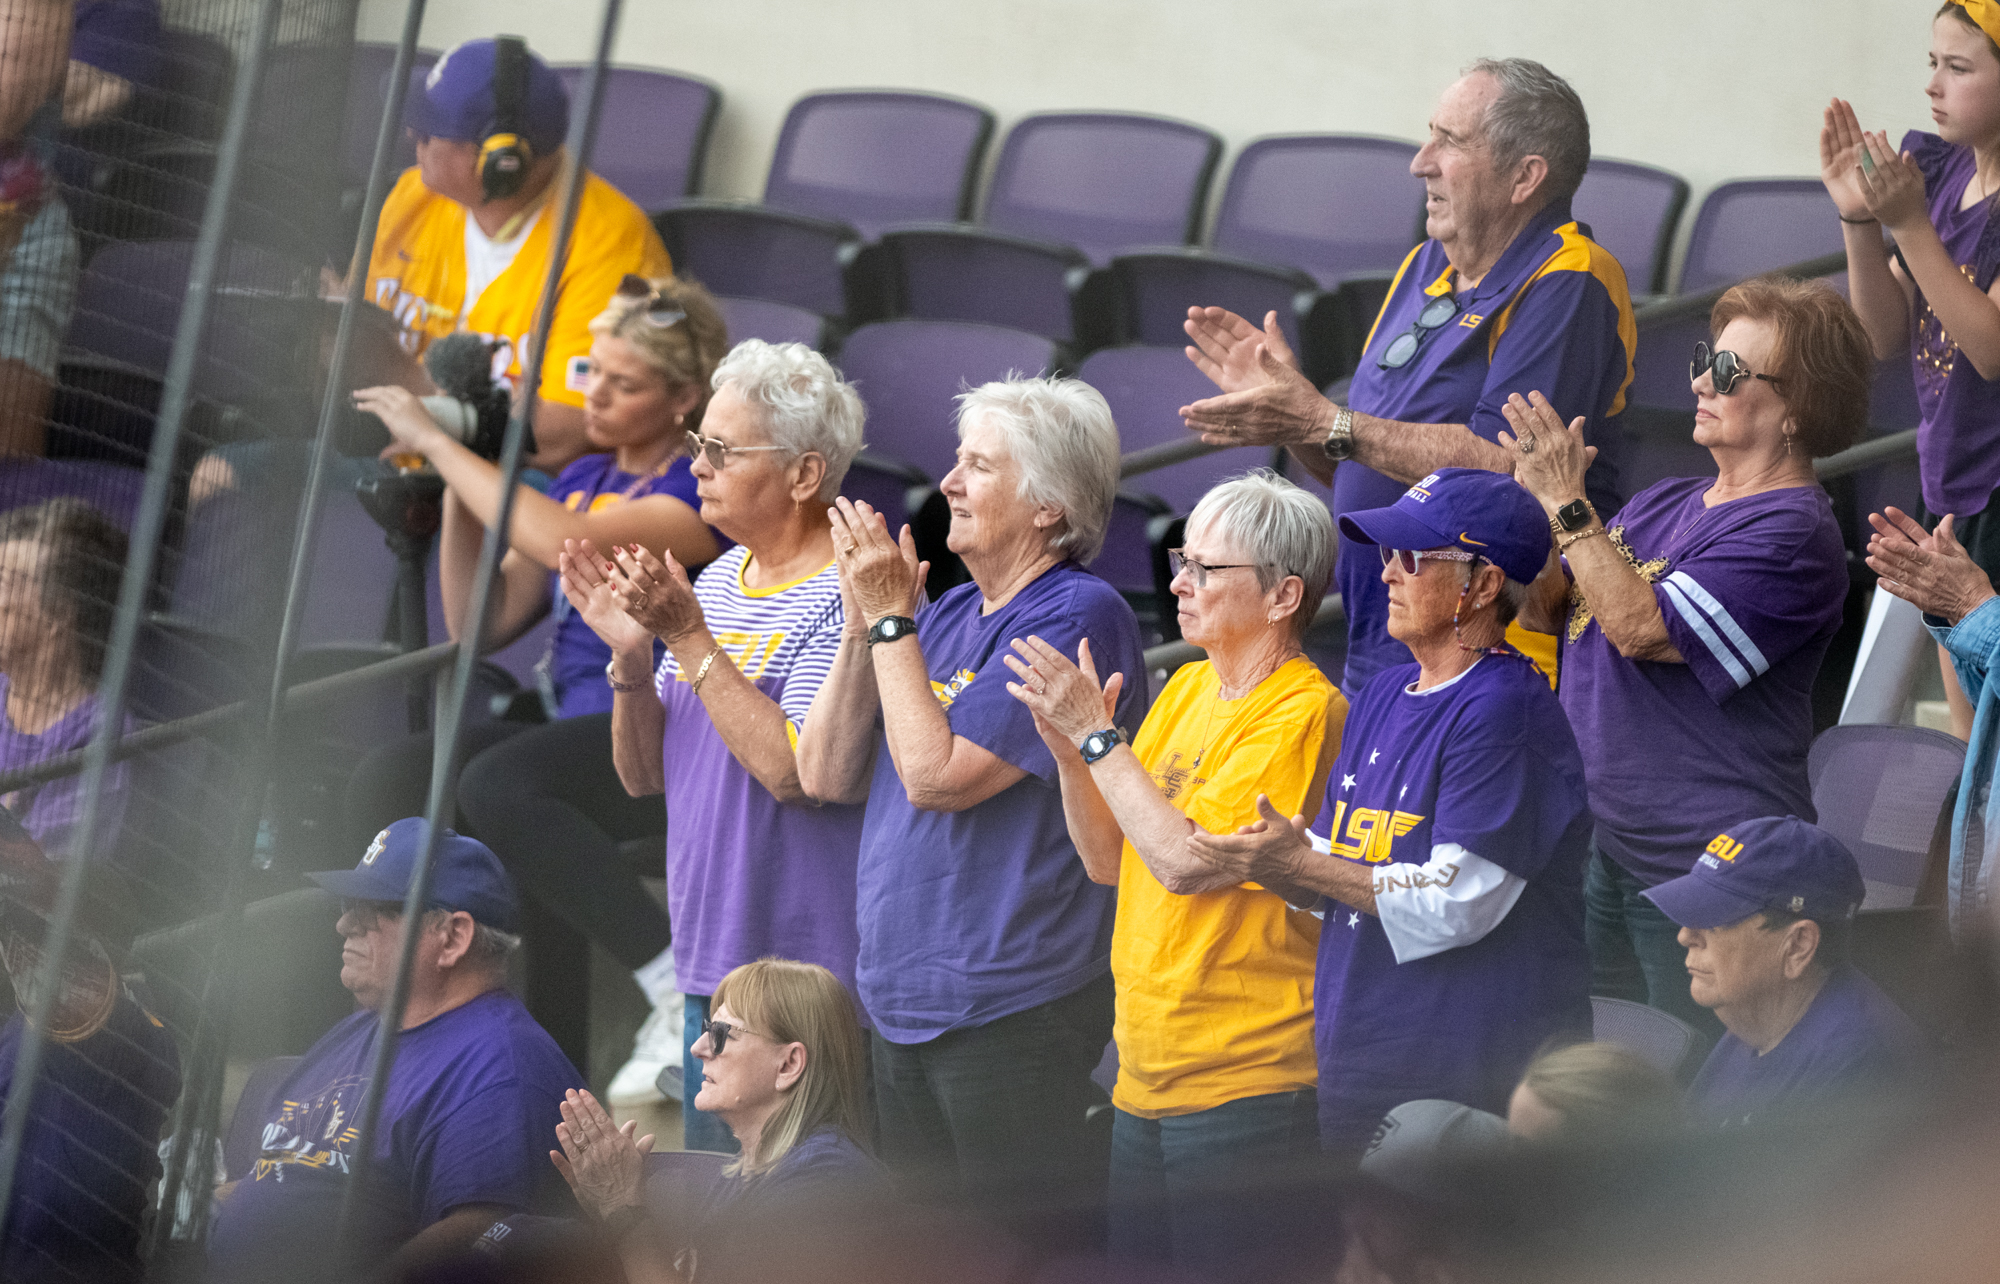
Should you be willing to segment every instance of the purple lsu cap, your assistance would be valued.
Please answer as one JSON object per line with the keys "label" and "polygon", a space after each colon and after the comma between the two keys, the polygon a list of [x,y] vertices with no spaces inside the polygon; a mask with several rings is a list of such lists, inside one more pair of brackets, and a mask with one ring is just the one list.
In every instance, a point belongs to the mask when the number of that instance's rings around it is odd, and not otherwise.
{"label": "purple lsu cap", "polygon": [[1537,501],[1508,475],[1479,469],[1445,468],[1424,477],[1389,507],[1351,512],[1340,517],[1340,535],[1351,542],[1417,550],[1452,546],[1476,553],[1501,569],[1510,580],[1526,584],[1542,572],[1552,546],[1548,520]]}
{"label": "purple lsu cap", "polygon": [[1698,929],[1727,927],[1766,910],[1779,910],[1824,923],[1851,920],[1866,895],[1866,888],[1855,857],[1838,839],[1817,826],[1793,816],[1761,818],[1736,824],[1710,842],[1689,873],[1641,893],[1677,924]]}
{"label": "purple lsu cap", "polygon": [[[446,828],[435,856],[429,907],[468,912],[478,922],[502,931],[515,931],[518,905],[510,879],[495,854],[484,844]],[[427,823],[420,817],[401,819],[377,834],[354,869],[309,873],[308,877],[334,895],[348,899],[402,902],[406,897]]]}
{"label": "purple lsu cap", "polygon": [[[494,76],[497,42],[491,38],[464,41],[445,52],[429,70],[413,72],[403,121],[415,134],[459,141],[482,141],[493,128],[495,115]],[[523,135],[537,156],[551,154],[563,145],[569,126],[569,97],[559,76],[538,56],[529,51]]]}

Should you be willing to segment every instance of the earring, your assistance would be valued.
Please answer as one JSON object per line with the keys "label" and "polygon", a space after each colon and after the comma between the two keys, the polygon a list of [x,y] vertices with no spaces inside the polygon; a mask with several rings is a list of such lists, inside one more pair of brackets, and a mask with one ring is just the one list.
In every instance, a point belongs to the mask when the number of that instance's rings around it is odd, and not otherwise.
{"label": "earring", "polygon": [[1787,455],[1790,456],[1794,453],[1794,449],[1796,434],[1795,432],[1784,433],[1785,446]]}

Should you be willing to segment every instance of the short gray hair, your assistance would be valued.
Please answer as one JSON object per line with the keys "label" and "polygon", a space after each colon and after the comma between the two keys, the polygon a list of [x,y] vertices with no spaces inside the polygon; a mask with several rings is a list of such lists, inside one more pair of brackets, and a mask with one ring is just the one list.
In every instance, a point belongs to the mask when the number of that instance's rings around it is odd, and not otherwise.
{"label": "short gray hair", "polygon": [[1049,539],[1051,551],[1086,564],[1100,553],[1116,495],[1120,465],[1120,442],[1112,413],[1102,394],[1081,380],[1050,377],[1026,377],[1010,373],[1006,379],[982,385],[958,395],[957,421],[961,438],[969,416],[986,414],[1007,440],[1009,453],[1021,471],[1020,496],[1036,504],[1060,508],[1064,518]]}
{"label": "short gray hair", "polygon": [[[504,969],[523,943],[520,935],[503,931],[475,919],[473,934],[463,960],[475,966]],[[457,911],[443,908],[433,908],[426,911],[420,925],[426,930],[437,930]]]}
{"label": "short gray hair", "polygon": [[1486,111],[1482,129],[1496,170],[1508,170],[1529,154],[1543,157],[1549,169],[1543,187],[1550,201],[1567,200],[1575,194],[1587,170],[1591,153],[1589,125],[1583,103],[1568,82],[1538,62],[1521,58],[1498,59],[1480,58],[1468,66],[1463,75],[1483,73],[1496,79],[1501,91]]}
{"label": "short gray hair", "polygon": [[1260,589],[1267,592],[1286,576],[1297,575],[1305,587],[1292,623],[1295,638],[1307,633],[1328,588],[1335,558],[1334,529],[1331,514],[1322,502],[1268,468],[1258,468],[1219,483],[1201,498],[1186,521],[1187,528],[1205,527],[1230,537],[1255,564]]}
{"label": "short gray hair", "polygon": [[717,393],[730,384],[747,404],[758,407],[762,423],[773,444],[783,448],[791,458],[818,452],[827,464],[818,498],[829,502],[836,497],[850,463],[861,448],[865,411],[858,393],[821,354],[801,343],[772,344],[752,337],[737,344],[715,369],[710,385]]}
{"label": "short gray hair", "polygon": [[[1508,577],[1504,579],[1502,591],[1497,595],[1494,603],[1499,623],[1504,627],[1512,624],[1529,601],[1532,590],[1530,586]],[[1461,569],[1460,575],[1462,584],[1468,585],[1481,563],[1460,563]],[[1485,565],[1498,565],[1481,559]]]}

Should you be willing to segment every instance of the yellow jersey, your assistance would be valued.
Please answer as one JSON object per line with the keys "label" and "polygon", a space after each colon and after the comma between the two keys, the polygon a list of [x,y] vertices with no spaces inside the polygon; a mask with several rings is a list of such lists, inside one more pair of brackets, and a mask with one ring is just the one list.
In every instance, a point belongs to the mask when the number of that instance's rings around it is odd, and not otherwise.
{"label": "yellow jersey", "polygon": [[[1111,959],[1116,988],[1115,1038],[1120,1064],[1112,1102],[1132,1115],[1154,1118],[1192,1113],[1248,1097],[1316,1087],[1313,997],[1320,920],[1251,883],[1193,896],[1168,893],[1128,842],[1123,849]],[[1258,819],[1256,797],[1262,792],[1285,815],[1317,812],[1347,712],[1346,700],[1309,659],[1300,656],[1283,665],[1243,698],[1225,702],[1210,662],[1186,663],[1171,677],[1134,739],[1133,750],[1169,802],[1206,831],[1227,834]]]}
{"label": "yellow jersey", "polygon": [[[495,378],[512,383],[519,375],[547,275],[557,211],[554,188],[515,256],[466,311],[466,207],[426,189],[417,168],[406,169],[385,202],[371,257],[366,297],[397,318],[406,350],[420,356],[431,340],[462,329],[502,343],[495,355]],[[562,275],[538,392],[544,400],[576,406],[584,404],[591,339],[588,324],[605,309],[622,277],[629,272],[656,279],[671,273],[671,262],[658,234],[640,207],[595,174],[586,176],[571,247]]]}

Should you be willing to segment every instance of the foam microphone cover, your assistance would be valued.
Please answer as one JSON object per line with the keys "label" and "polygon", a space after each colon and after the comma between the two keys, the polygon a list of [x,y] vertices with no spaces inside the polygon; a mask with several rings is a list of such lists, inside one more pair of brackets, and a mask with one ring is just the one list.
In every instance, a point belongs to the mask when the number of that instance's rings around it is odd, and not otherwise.
{"label": "foam microphone cover", "polygon": [[463,399],[478,399],[492,386],[492,344],[477,335],[461,331],[441,337],[428,346],[424,358],[425,369],[442,393]]}

